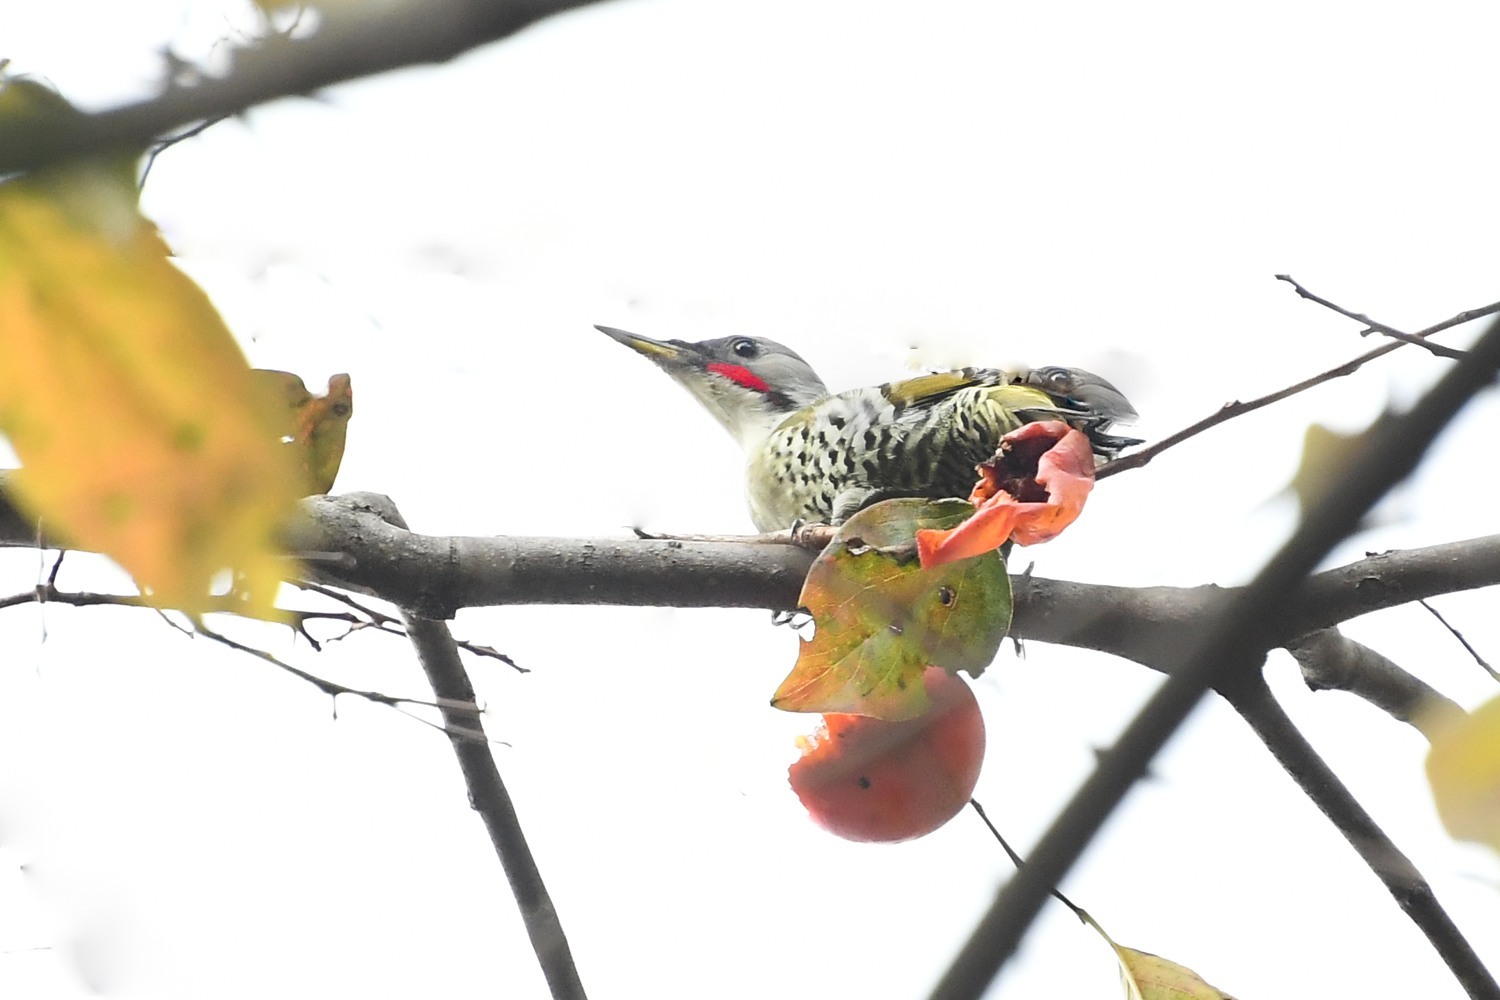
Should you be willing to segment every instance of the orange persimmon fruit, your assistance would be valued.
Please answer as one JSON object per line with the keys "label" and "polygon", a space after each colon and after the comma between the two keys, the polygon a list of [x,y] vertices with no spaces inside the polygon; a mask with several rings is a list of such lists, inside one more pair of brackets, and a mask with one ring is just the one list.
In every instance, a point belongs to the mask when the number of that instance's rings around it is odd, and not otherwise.
{"label": "orange persimmon fruit", "polygon": [[985,731],[978,704],[967,683],[937,667],[928,667],[923,676],[932,708],[922,716],[904,721],[887,721],[859,715],[827,714],[815,735],[798,740],[804,753],[789,769],[790,784],[815,822],[844,839],[865,842],[897,842],[927,835],[951,820],[969,802],[978,779],[985,745]]}

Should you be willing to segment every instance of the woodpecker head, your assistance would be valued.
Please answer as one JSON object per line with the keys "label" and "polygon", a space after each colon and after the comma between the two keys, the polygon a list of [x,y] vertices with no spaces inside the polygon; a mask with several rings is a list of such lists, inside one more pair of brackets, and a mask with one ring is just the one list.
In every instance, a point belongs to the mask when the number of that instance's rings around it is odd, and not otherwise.
{"label": "woodpecker head", "polygon": [[742,336],[721,338],[693,343],[679,340],[661,341],[599,325],[598,330],[652,360],[671,377],[694,395],[747,450],[790,415],[829,394],[821,379],[796,352],[772,340]]}
{"label": "woodpecker head", "polygon": [[1129,424],[1138,418],[1137,412],[1122,393],[1106,380],[1082,369],[1051,366],[1031,370],[1025,373],[1025,382],[1051,396],[1060,403],[1093,417],[1092,425],[1104,431],[1116,420]]}
{"label": "woodpecker head", "polygon": [[1137,412],[1123,394],[1105,379],[1081,369],[1049,366],[1024,372],[1024,382],[1045,392],[1061,405],[1076,412],[1082,420],[1082,428],[1089,438],[1096,454],[1105,458],[1114,458],[1125,448],[1143,443],[1141,439],[1111,435],[1106,433],[1116,420],[1129,425],[1137,419]]}

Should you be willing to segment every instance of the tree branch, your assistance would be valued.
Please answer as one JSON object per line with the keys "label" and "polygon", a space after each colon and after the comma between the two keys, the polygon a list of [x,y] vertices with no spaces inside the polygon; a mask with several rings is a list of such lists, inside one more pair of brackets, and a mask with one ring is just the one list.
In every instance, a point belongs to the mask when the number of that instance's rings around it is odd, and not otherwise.
{"label": "tree branch", "polygon": [[[587,1000],[559,918],[530,849],[512,801],[495,764],[488,740],[452,737],[451,741],[467,786],[471,806],[480,814],[514,895],[535,954],[555,1000]],[[476,695],[445,623],[410,614],[404,618],[413,646],[440,705],[446,705],[450,700],[473,701]],[[445,729],[462,721],[449,718],[450,709],[443,707]],[[463,721],[483,731],[482,719],[476,717]]]}
{"label": "tree branch", "polygon": [[[1382,345],[1339,365],[1272,393],[1243,402],[1237,400],[1224,404],[1218,411],[1178,432],[1122,457],[1114,459],[1098,469],[1095,476],[1100,479],[1145,465],[1162,452],[1219,424],[1292,396],[1334,379],[1353,374],[1365,364],[1392,352],[1407,342],[1422,342],[1431,335],[1488,315],[1500,313],[1500,301],[1482,307],[1466,310],[1409,336]],[[1309,293],[1288,276],[1276,275],[1277,279],[1291,282],[1303,296],[1325,304],[1347,316],[1344,310]]]}
{"label": "tree branch", "polygon": [[[578,974],[565,933],[526,838],[514,806],[493,757],[481,716],[460,717],[449,705],[475,703],[477,698],[446,623],[405,611],[404,618],[407,632],[442,712],[445,728],[471,726],[478,731],[478,739],[449,736],[469,793],[470,804],[481,816],[520,910],[523,922],[554,1000],[586,1000],[586,994]],[[401,528],[406,526],[393,506],[386,512]]]}
{"label": "tree branch", "polygon": [[1417,927],[1422,931],[1470,997],[1500,997],[1500,987],[1439,903],[1429,883],[1335,775],[1278,704],[1258,672],[1222,692],[1305,793],[1342,834]]}
{"label": "tree branch", "polygon": [[1494,680],[1500,681],[1500,673],[1495,670],[1457,628],[1450,624],[1442,614],[1425,599],[1418,603],[1432,615],[1449,634],[1467,651],[1477,664],[1482,669]]}
{"label": "tree branch", "polygon": [[[304,572],[323,583],[379,597],[432,618],[448,617],[462,607],[525,604],[613,604],[637,606],[794,608],[813,555],[800,547],[757,540],[696,542],[668,539],[593,539],[429,536],[409,532],[382,519],[395,508],[387,498],[372,494],[309,498],[288,540],[300,553],[317,555]],[[1011,632],[1016,638],[1103,651],[1160,670],[1203,625],[1242,593],[1243,588],[1123,587],[1014,575],[1015,612]],[[1500,536],[1496,535],[1374,556],[1309,577],[1277,629],[1278,646],[1354,617],[1442,594],[1500,584]],[[1358,670],[1317,674],[1320,685],[1344,690],[1389,710],[1392,676]],[[6,474],[0,471],[0,546],[29,547],[36,545],[37,525],[7,501]]]}
{"label": "tree branch", "polygon": [[1429,333],[1409,334],[1374,320],[1363,314],[1354,312],[1312,292],[1288,274],[1277,274],[1275,279],[1291,284],[1298,295],[1362,324],[1365,328],[1361,334],[1377,332],[1393,340],[1418,346],[1437,356],[1457,360],[1462,359],[1464,352],[1425,340]]}
{"label": "tree branch", "polygon": [[793,545],[681,541],[674,539],[577,539],[557,538],[430,536],[403,531],[383,519],[391,501],[375,494],[352,494],[339,497],[312,497],[305,502],[306,519],[292,529],[288,541],[293,551],[321,553],[324,557],[308,567],[316,579],[379,597],[433,618],[446,618],[462,607],[522,604],[621,604],[641,606],[790,608],[794,607],[813,555]]}
{"label": "tree branch", "polygon": [[98,113],[38,120],[13,120],[0,127],[0,175],[29,171],[66,160],[121,149],[142,150],[164,133],[211,118],[236,114],[250,107],[282,97],[309,93],[330,85],[411,65],[444,62],[482,45],[513,34],[549,16],[594,2],[590,0],[406,0],[396,3],[319,6],[320,25],[305,37],[270,36],[233,53],[230,72],[218,77],[203,77],[189,86],[171,86],[154,98]]}
{"label": "tree branch", "polygon": [[1443,695],[1378,652],[1345,636],[1335,628],[1327,628],[1300,638],[1286,647],[1298,663],[1305,683],[1312,690],[1344,690],[1351,679],[1356,678],[1361,696],[1396,719],[1410,724],[1430,740],[1437,727],[1449,724],[1466,714],[1460,705]]}

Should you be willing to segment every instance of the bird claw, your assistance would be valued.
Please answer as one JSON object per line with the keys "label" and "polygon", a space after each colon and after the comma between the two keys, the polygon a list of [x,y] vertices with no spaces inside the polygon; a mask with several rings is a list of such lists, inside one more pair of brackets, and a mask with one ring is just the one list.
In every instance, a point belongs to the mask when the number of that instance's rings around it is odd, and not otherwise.
{"label": "bird claw", "polygon": [[799,517],[788,531],[793,545],[813,551],[822,551],[832,540],[837,529],[827,523],[805,523]]}
{"label": "bird claw", "polygon": [[795,631],[799,630],[813,620],[809,612],[802,608],[773,611],[772,616],[772,626],[789,626]]}

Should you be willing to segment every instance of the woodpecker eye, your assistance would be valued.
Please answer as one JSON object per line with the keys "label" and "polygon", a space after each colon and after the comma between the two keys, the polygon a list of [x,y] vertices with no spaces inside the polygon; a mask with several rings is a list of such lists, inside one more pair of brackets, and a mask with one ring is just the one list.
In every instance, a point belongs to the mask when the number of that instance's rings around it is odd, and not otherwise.
{"label": "woodpecker eye", "polygon": [[748,338],[740,338],[733,341],[730,346],[731,351],[739,357],[748,359],[757,356],[759,349],[757,344],[752,340]]}

